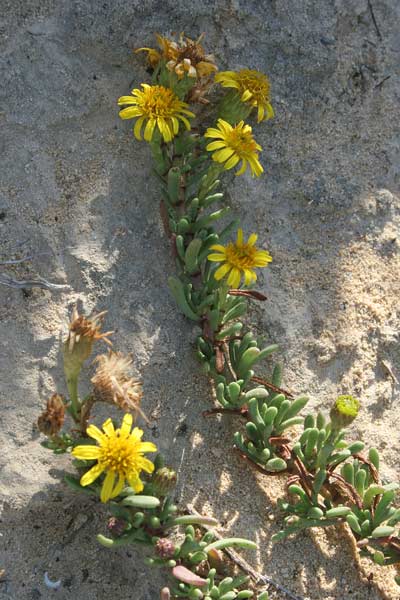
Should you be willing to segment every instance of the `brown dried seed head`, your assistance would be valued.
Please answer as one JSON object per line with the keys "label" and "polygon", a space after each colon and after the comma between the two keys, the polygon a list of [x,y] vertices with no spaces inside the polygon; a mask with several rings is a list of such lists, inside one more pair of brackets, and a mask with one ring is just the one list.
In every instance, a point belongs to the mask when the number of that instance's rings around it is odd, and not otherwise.
{"label": "brown dried seed head", "polygon": [[101,328],[106,311],[101,312],[88,317],[79,314],[76,307],[74,307],[69,326],[69,335],[67,341],[69,350],[72,352],[75,344],[79,343],[82,338],[87,338],[92,342],[98,340],[102,340],[111,347],[113,343],[107,338],[114,332],[110,331],[102,333]]}
{"label": "brown dried seed head", "polygon": [[131,377],[130,370],[131,372],[132,359],[120,352],[113,352],[111,351],[107,354],[100,355],[94,360],[97,364],[96,372],[91,380],[94,387],[94,394],[95,400],[115,404],[124,411],[129,412],[133,412],[136,416],[140,409],[140,403],[142,396],[142,383],[137,379]]}
{"label": "brown dried seed head", "polygon": [[69,325],[69,334],[64,346],[64,367],[67,377],[76,377],[79,373],[84,362],[88,359],[92,352],[94,342],[98,340],[102,340],[111,347],[113,343],[107,338],[114,332],[110,331],[102,333],[101,327],[106,311],[87,317],[80,315],[75,307],[74,307]]}
{"label": "brown dried seed head", "polygon": [[175,546],[173,542],[167,538],[159,538],[155,545],[155,551],[158,556],[163,559],[169,559],[173,558],[175,551]]}
{"label": "brown dried seed head", "polygon": [[63,426],[65,414],[65,407],[63,397],[58,394],[53,394],[50,399],[47,400],[46,409],[39,417],[37,422],[39,430],[47,436],[51,437],[57,434]]}

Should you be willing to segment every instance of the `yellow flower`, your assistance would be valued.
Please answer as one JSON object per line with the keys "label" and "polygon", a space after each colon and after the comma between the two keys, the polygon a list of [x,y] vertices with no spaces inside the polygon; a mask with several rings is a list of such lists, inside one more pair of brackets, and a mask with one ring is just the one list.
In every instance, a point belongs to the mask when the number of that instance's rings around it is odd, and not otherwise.
{"label": "yellow flower", "polygon": [[252,128],[248,125],[241,121],[234,127],[222,119],[218,119],[217,128],[208,128],[205,134],[205,138],[216,138],[217,140],[210,143],[205,147],[209,151],[214,151],[212,157],[215,162],[223,163],[224,169],[231,169],[242,159],[242,165],[235,175],[240,175],[244,173],[248,165],[249,165],[253,175],[260,176],[263,170],[258,158],[258,151],[263,149],[257,144],[252,134]]}
{"label": "yellow flower", "polygon": [[[98,442],[99,446],[89,445],[76,446],[72,451],[74,457],[84,460],[97,460],[97,464],[84,474],[79,482],[83,486],[91,485],[105,470],[106,475],[102,485],[100,498],[103,503],[119,495],[127,481],[136,493],[142,491],[144,486],[140,479],[140,474],[142,470],[148,473],[152,473],[154,469],[153,463],[142,455],[147,452],[154,452],[158,449],[152,442],[141,442],[143,431],[136,427],[131,431],[133,419],[131,414],[125,414],[120,428],[115,430],[110,418],[102,426],[104,433],[94,425],[90,425],[87,429],[87,434]],[[117,483],[115,480],[118,475]]]}
{"label": "yellow flower", "polygon": [[255,245],[258,236],[254,233],[250,235],[247,242],[244,242],[242,229],[238,229],[236,242],[231,242],[225,246],[218,244],[211,246],[210,250],[214,250],[217,252],[208,255],[208,261],[224,263],[215,271],[214,276],[216,280],[220,280],[229,274],[227,281],[228,285],[233,288],[237,288],[240,284],[241,277],[243,274],[245,286],[249,285],[257,280],[257,276],[254,269],[258,267],[266,267],[268,263],[272,261],[272,258],[268,251],[256,249]]}
{"label": "yellow flower", "polygon": [[221,72],[215,76],[215,81],[224,87],[237,89],[240,95],[241,101],[249,104],[253,107],[257,107],[257,122],[274,117],[274,112],[270,102],[270,84],[268,78],[262,73],[256,70],[243,69],[237,72],[231,71]]}
{"label": "yellow flower", "polygon": [[149,142],[152,140],[155,128],[157,126],[165,142],[170,142],[179,130],[179,119],[183,122],[186,128],[190,130],[190,123],[186,117],[194,117],[195,115],[187,109],[188,105],[176,96],[171,89],[158,85],[152,86],[141,83],[143,90],[135,89],[131,92],[132,96],[123,96],[118,99],[118,106],[129,105],[120,111],[119,116],[123,119],[138,118],[134,127],[134,134],[137,139],[141,140],[141,132],[144,122],[147,121],[144,131],[144,139]]}

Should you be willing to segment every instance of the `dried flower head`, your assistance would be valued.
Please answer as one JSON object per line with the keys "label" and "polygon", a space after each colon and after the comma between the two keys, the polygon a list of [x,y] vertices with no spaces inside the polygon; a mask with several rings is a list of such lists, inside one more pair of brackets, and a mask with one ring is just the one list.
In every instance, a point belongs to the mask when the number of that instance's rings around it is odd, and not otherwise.
{"label": "dried flower head", "polygon": [[101,328],[106,311],[101,312],[88,317],[79,314],[76,307],[74,307],[69,326],[69,334],[67,340],[68,349],[71,353],[74,349],[74,346],[80,342],[82,338],[86,338],[84,341],[91,343],[98,340],[102,340],[111,347],[112,343],[108,338],[114,331],[110,331],[102,333]]}
{"label": "dried flower head", "polygon": [[216,252],[208,255],[208,260],[212,262],[222,263],[220,267],[215,271],[214,276],[216,280],[220,280],[228,275],[227,284],[235,289],[240,285],[241,277],[243,274],[245,286],[249,285],[257,280],[257,276],[255,272],[255,268],[266,267],[272,258],[268,251],[258,249],[255,245],[258,237],[256,233],[251,234],[245,243],[242,229],[238,229],[236,242],[229,242],[226,246],[218,244],[210,246],[210,249]]}
{"label": "dried flower head", "polygon": [[137,413],[140,412],[140,404],[142,396],[142,385],[140,381],[131,376],[131,372],[132,358],[120,352],[113,352],[111,351],[107,354],[98,355],[95,360],[97,367],[94,375],[91,380],[94,387],[94,394],[95,400],[108,403],[115,404],[124,411]]}
{"label": "dried flower head", "polygon": [[237,72],[231,71],[226,71],[219,73],[215,76],[215,81],[224,87],[236,89],[240,97],[240,101],[247,104],[253,108],[257,108],[257,121],[259,122],[274,117],[274,112],[270,102],[270,84],[268,78],[262,73],[256,70],[242,69]]}
{"label": "dried flower head", "polygon": [[135,52],[146,51],[148,54],[148,61],[153,68],[157,66],[160,61],[164,60],[168,69],[176,73],[179,78],[183,78],[186,73],[190,77],[198,79],[208,77],[218,70],[215,61],[213,54],[206,54],[201,42],[204,36],[204,33],[196,40],[192,40],[181,33],[178,42],[169,39],[158,34],[156,36],[160,50],[160,52],[152,48],[139,48]]}
{"label": "dried flower head", "polygon": [[258,153],[262,148],[255,140],[252,133],[252,128],[241,120],[236,126],[232,127],[229,123],[222,119],[218,119],[217,128],[208,128],[205,134],[205,138],[213,138],[216,140],[209,143],[206,147],[207,150],[213,152],[212,159],[217,162],[223,164],[223,168],[229,170],[236,166],[242,160],[241,166],[235,175],[240,175],[244,173],[249,165],[252,175],[260,176],[263,170],[258,158]]}
{"label": "dried flower head", "polygon": [[108,338],[112,331],[101,333],[101,327],[106,311],[87,317],[79,314],[76,307],[74,307],[69,325],[69,334],[64,346],[64,369],[67,379],[67,383],[76,380],[82,368],[83,363],[90,357],[93,349],[93,343],[98,340],[102,340],[111,347],[112,343]]}
{"label": "dried flower head", "polygon": [[44,434],[49,437],[56,435],[61,429],[64,423],[65,411],[65,407],[63,397],[58,394],[54,394],[47,400],[46,409],[39,417],[37,422],[39,430]]}
{"label": "dried flower head", "polygon": [[158,451],[156,447],[152,442],[142,442],[143,431],[136,427],[131,431],[133,420],[132,415],[125,414],[120,428],[115,429],[111,419],[107,419],[102,426],[103,432],[94,425],[90,425],[87,429],[87,435],[97,441],[99,445],[83,445],[77,446],[71,451],[74,457],[84,460],[97,460],[96,464],[81,477],[80,484],[84,486],[90,485],[101,475],[106,472],[101,491],[100,498],[103,503],[119,495],[127,481],[136,493],[142,492],[144,486],[140,479],[141,470],[151,474],[154,470],[154,464],[143,456],[145,453]]}
{"label": "dried flower head", "polygon": [[141,133],[143,125],[145,121],[144,136],[145,141],[151,142],[157,127],[165,142],[170,142],[179,132],[179,121],[182,121],[186,129],[190,130],[190,123],[187,117],[191,118],[195,116],[192,112],[188,110],[188,105],[179,99],[170,88],[159,85],[155,85],[151,86],[143,83],[141,85],[143,89],[133,89],[130,96],[123,96],[118,99],[118,106],[126,106],[119,113],[120,118],[125,119],[137,118],[134,128],[134,136],[140,141],[142,140]]}

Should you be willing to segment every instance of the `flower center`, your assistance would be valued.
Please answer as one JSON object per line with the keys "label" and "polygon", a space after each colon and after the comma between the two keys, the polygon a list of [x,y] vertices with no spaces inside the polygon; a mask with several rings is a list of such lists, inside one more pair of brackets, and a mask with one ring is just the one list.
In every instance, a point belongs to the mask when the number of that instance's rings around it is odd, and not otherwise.
{"label": "flower center", "polygon": [[229,263],[235,267],[242,269],[250,268],[254,267],[255,257],[257,250],[255,247],[245,243],[241,245],[232,242],[227,245],[225,252],[226,252],[226,258]]}
{"label": "flower center", "polygon": [[162,86],[154,86],[150,89],[148,89],[143,92],[141,104],[144,112],[149,118],[166,117],[171,116],[176,109],[175,104],[176,98],[171,90]]}
{"label": "flower center", "polygon": [[134,465],[135,461],[134,459],[136,454],[134,444],[129,438],[121,438],[117,433],[116,436],[108,440],[107,441],[102,448],[102,455],[99,460],[105,468],[107,470],[111,470],[118,473],[124,474],[131,470]]}
{"label": "flower center", "polygon": [[252,136],[251,132],[244,132],[240,129],[234,128],[226,137],[227,145],[233,149],[239,156],[253,153],[257,151],[256,143]]}
{"label": "flower center", "polygon": [[243,70],[239,72],[239,82],[241,94],[247,90],[250,91],[255,98],[260,99],[264,99],[268,98],[269,94],[269,83],[266,77],[261,73],[255,71],[249,70]]}

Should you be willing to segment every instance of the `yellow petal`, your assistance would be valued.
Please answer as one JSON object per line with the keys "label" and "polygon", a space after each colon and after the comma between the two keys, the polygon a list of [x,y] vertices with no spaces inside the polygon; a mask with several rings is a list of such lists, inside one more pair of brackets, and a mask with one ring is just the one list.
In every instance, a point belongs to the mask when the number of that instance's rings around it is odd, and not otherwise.
{"label": "yellow petal", "polygon": [[225,254],[221,254],[211,253],[213,254],[209,254],[207,257],[208,260],[214,262],[222,262],[226,260],[226,258]]}
{"label": "yellow petal", "polygon": [[242,95],[241,97],[241,101],[244,102],[245,102],[251,99],[253,94],[248,90],[245,90]]}
{"label": "yellow petal", "polygon": [[134,118],[142,113],[142,112],[135,107],[128,107],[123,109],[119,112],[119,117],[122,119],[129,119]]}
{"label": "yellow petal", "polygon": [[248,241],[247,243],[251,246],[254,246],[258,238],[258,235],[254,233],[249,236]]}
{"label": "yellow petal", "polygon": [[[219,118],[217,124],[218,122],[218,127],[225,133],[227,134],[231,132],[233,129],[233,127],[226,121],[220,118]],[[240,122],[243,123],[243,122],[244,121]]]}
{"label": "yellow petal", "polygon": [[179,122],[177,118],[175,117],[171,117],[172,122],[173,126],[173,131],[175,135],[177,135],[179,131]]}
{"label": "yellow petal", "polygon": [[242,164],[240,168],[236,173],[236,176],[240,176],[241,175],[246,171],[247,166],[247,162],[244,158],[242,161]]}
{"label": "yellow petal", "polygon": [[183,122],[187,130],[190,130],[190,122],[184,116],[180,115],[178,115],[179,119]]}
{"label": "yellow petal", "polygon": [[220,149],[226,147],[226,142],[222,140],[218,140],[220,141],[215,141],[210,143],[206,146],[206,150],[208,151],[212,151]]}
{"label": "yellow petal", "polygon": [[99,430],[97,426],[91,424],[87,429],[86,431],[87,435],[94,439],[100,443],[106,440],[106,436]]}
{"label": "yellow petal", "polygon": [[113,436],[115,432],[114,426],[111,419],[109,418],[103,423],[102,427],[108,437]]}
{"label": "yellow petal", "polygon": [[238,288],[240,284],[240,282],[241,274],[239,269],[235,267],[234,266],[229,276],[227,282],[230,286],[234,288]]}
{"label": "yellow petal", "polygon": [[135,493],[139,493],[143,490],[144,486],[142,482],[140,480],[137,474],[136,473],[128,477],[128,481],[129,485],[135,492]]}
{"label": "yellow petal", "polygon": [[119,478],[117,483],[113,490],[112,491],[111,498],[113,498],[119,495],[121,492],[123,488],[125,483],[125,479],[124,475],[120,474],[119,473]]}
{"label": "yellow petal", "polygon": [[123,96],[119,98],[117,102],[119,106],[123,105],[127,105],[136,104],[137,102],[136,98],[135,98],[132,96]]}
{"label": "yellow petal", "polygon": [[233,266],[228,263],[226,263],[222,265],[215,271],[214,276],[214,278],[218,281],[222,279],[231,269],[232,267]]}
{"label": "yellow petal", "polygon": [[72,450],[71,454],[75,457],[82,460],[93,460],[99,458],[102,454],[102,450],[99,446],[85,445],[81,445],[76,447]]}
{"label": "yellow petal", "polygon": [[149,142],[152,140],[153,134],[156,124],[156,120],[154,119],[149,119],[145,127],[143,136],[145,140],[145,141]]}
{"label": "yellow petal", "polygon": [[244,274],[245,284],[246,286],[250,285],[253,280],[253,272],[249,269],[244,269]]}
{"label": "yellow petal", "polygon": [[141,458],[140,461],[140,468],[146,472],[148,473],[152,473],[154,470],[154,464],[149,460],[145,458]]}
{"label": "yellow petal", "polygon": [[122,424],[120,429],[121,437],[128,437],[130,434],[131,429],[133,421],[133,417],[130,413],[126,413],[123,418]]}
{"label": "yellow petal", "polygon": [[140,442],[138,449],[139,452],[144,452],[142,453],[151,452],[155,452],[157,451],[157,447],[154,443],[150,442]]}
{"label": "yellow petal", "polygon": [[142,139],[141,134],[141,130],[143,122],[145,119],[145,117],[140,117],[136,122],[134,128],[134,136],[135,136],[137,140],[141,141]]}
{"label": "yellow petal", "polygon": [[204,137],[209,138],[220,138],[224,139],[225,136],[221,130],[214,128],[208,128],[205,133],[204,136]]}
{"label": "yellow petal", "polygon": [[143,435],[143,430],[137,427],[135,427],[132,432],[130,436],[133,441],[140,441]]}
{"label": "yellow petal", "polygon": [[257,120],[259,124],[264,118],[264,112],[265,114],[264,106],[260,104],[258,106]]}
{"label": "yellow petal", "polygon": [[228,170],[234,167],[239,162],[240,158],[238,155],[234,154],[229,160],[227,160],[224,166],[224,168]]}
{"label": "yellow petal", "polygon": [[243,243],[243,232],[242,228],[239,228],[237,232],[237,243],[238,245],[242,245]]}
{"label": "yellow petal", "polygon": [[224,246],[220,244],[214,244],[209,248],[212,250],[216,250],[222,253],[225,253],[226,250]]}
{"label": "yellow petal", "polygon": [[213,155],[214,160],[218,161],[219,162],[224,162],[228,160],[234,153],[234,150],[231,148],[223,148],[223,149],[215,151]]}
{"label": "yellow petal", "polygon": [[115,476],[115,475],[114,471],[109,470],[111,471],[108,471],[102,485],[100,497],[101,502],[105,503],[106,502],[111,498],[114,486]]}
{"label": "yellow petal", "polygon": [[106,468],[100,463],[94,466],[81,477],[80,482],[81,485],[84,486],[90,485],[92,483],[99,477],[104,470]]}
{"label": "yellow petal", "polygon": [[267,112],[267,118],[273,118],[274,116],[274,110],[271,104],[269,102],[266,106]]}

